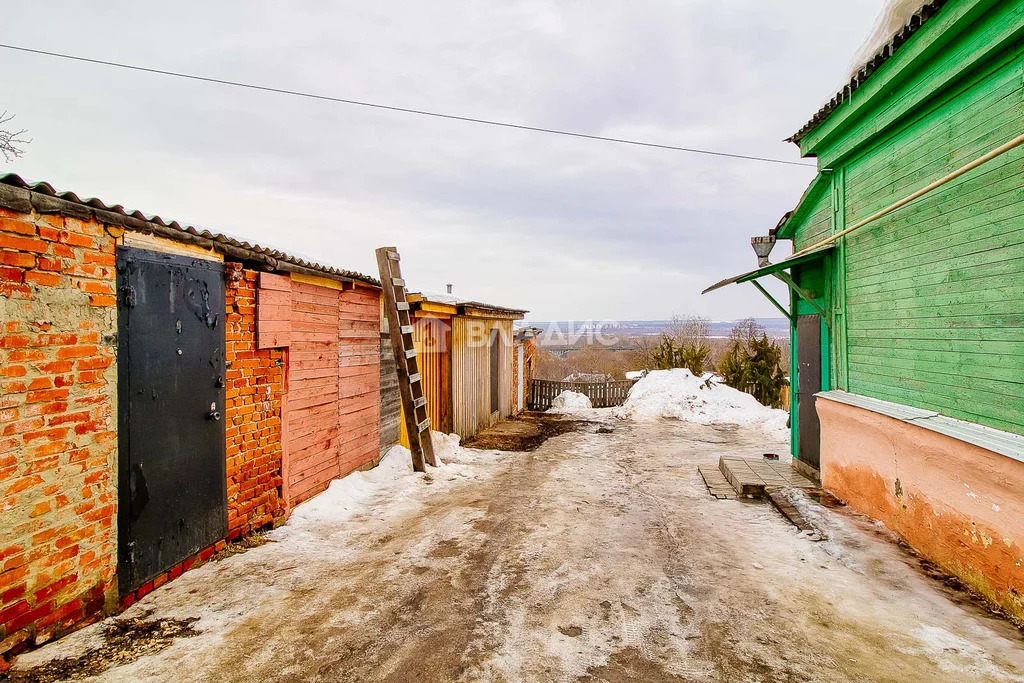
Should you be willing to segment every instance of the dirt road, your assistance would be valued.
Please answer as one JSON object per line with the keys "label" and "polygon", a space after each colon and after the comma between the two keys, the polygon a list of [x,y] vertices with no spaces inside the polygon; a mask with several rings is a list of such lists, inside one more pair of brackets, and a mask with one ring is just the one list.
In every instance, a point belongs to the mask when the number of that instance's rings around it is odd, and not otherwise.
{"label": "dirt road", "polygon": [[[426,480],[412,477],[397,503],[370,496],[344,523],[311,525],[267,545],[190,572],[133,607],[126,616],[197,618],[199,634],[100,674],[101,680],[278,681],[910,681],[1024,680],[1024,639],[1018,631],[922,573],[915,560],[870,524],[846,514],[821,509],[814,514],[824,542],[799,532],[768,505],[711,499],[695,469],[723,454],[758,455],[766,450],[785,451],[750,429],[683,424],[616,422],[612,433],[597,433],[596,425],[551,439],[533,453],[481,454],[473,464],[437,471]],[[21,669],[58,656],[79,655],[102,642],[101,629],[94,627],[18,660]]]}

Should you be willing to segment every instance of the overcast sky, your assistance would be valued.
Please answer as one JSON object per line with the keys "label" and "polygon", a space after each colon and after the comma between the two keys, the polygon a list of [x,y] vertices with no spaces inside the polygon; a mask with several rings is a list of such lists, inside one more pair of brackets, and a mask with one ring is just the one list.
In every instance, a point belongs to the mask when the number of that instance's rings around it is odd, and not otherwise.
{"label": "overcast sky", "polygon": [[[698,293],[710,283],[755,266],[749,236],[766,233],[798,200],[814,170],[634,147],[462,123],[256,92],[0,50],[0,110],[11,110],[33,140],[24,158],[0,170],[180,221],[209,227],[334,265],[375,275],[374,247],[397,244],[410,288],[439,290],[450,281],[459,295],[532,310],[529,319],[658,319],[691,312],[722,320],[777,313],[751,285],[734,286],[703,297]],[[710,0],[623,2],[276,2],[250,0],[160,3],[50,1],[12,4],[5,9],[0,42],[361,100],[667,144],[797,160],[797,147],[780,141],[799,128],[838,87],[882,4],[880,0]]]}

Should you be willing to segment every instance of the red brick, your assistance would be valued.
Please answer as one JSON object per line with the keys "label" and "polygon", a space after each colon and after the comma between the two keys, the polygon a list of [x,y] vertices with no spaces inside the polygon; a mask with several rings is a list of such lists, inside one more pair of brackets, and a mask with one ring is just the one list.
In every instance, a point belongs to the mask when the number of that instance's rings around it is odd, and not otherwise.
{"label": "red brick", "polygon": [[68,345],[75,345],[78,341],[78,335],[71,333],[45,333],[36,335],[34,343],[37,346],[48,346],[55,345],[59,346]]}
{"label": "red brick", "polygon": [[117,305],[117,300],[115,296],[98,294],[91,294],[89,297],[89,301],[90,305],[98,307],[112,307]]}
{"label": "red brick", "polygon": [[115,295],[114,285],[109,282],[90,280],[76,280],[76,286],[83,291],[94,294]]}
{"label": "red brick", "polygon": [[89,249],[98,249],[98,244],[95,239],[81,234],[66,231],[62,231],[58,240],[62,243]]}
{"label": "red brick", "polygon": [[1,610],[0,611],[0,625],[4,624],[17,617],[29,611],[30,607],[29,602],[22,600],[14,604]]}
{"label": "red brick", "polygon": [[0,233],[0,248],[5,248],[28,252],[41,253],[45,253],[49,250],[47,243],[41,240],[27,237],[23,237]]}
{"label": "red brick", "polygon": [[66,387],[62,389],[53,389],[29,392],[26,398],[27,402],[31,403],[36,402],[47,401],[64,400],[69,396],[69,391]]}
{"label": "red brick", "polygon": [[62,280],[60,276],[50,273],[38,271],[29,271],[24,274],[24,281],[30,284],[34,284],[42,286],[57,286],[61,284]]}
{"label": "red brick", "polygon": [[74,361],[70,360],[63,360],[61,361],[54,361],[38,364],[35,367],[39,372],[49,374],[60,374],[70,372],[74,366]]}
{"label": "red brick", "polygon": [[35,592],[33,598],[36,603],[41,603],[55,596],[63,589],[74,584],[77,580],[78,574],[71,574],[60,579]]}
{"label": "red brick", "polygon": [[57,256],[64,258],[77,258],[74,250],[67,246],[62,244],[53,244],[53,253]]}
{"label": "red brick", "polygon": [[7,377],[24,377],[27,373],[27,368],[22,365],[16,365],[12,364],[10,365],[0,366],[0,375]]}
{"label": "red brick", "polygon": [[97,355],[99,349],[94,345],[79,345],[75,346],[69,346],[63,347],[57,350],[56,357],[60,359],[79,358]]}
{"label": "red brick", "polygon": [[0,267],[0,280],[15,283],[19,283],[23,282],[26,272],[18,268],[2,266],[4,267]]}
{"label": "red brick", "polygon": [[7,624],[7,632],[13,632],[31,624],[51,613],[54,608],[54,603],[50,602],[39,606],[26,613],[11,620]]}
{"label": "red brick", "polygon": [[63,264],[62,259],[40,256],[38,260],[38,268],[45,271],[58,272],[63,269]]}
{"label": "red brick", "polygon": [[6,218],[0,218],[0,232],[8,232],[34,236],[36,233],[36,227],[30,223],[25,222],[21,220]]}
{"label": "red brick", "polygon": [[7,335],[0,337],[0,348],[20,348],[27,347],[30,343],[30,338],[26,335]]}
{"label": "red brick", "polygon": [[22,268],[32,268],[36,266],[36,256],[30,253],[18,252],[4,251],[0,253],[0,263],[9,266],[14,266]]}

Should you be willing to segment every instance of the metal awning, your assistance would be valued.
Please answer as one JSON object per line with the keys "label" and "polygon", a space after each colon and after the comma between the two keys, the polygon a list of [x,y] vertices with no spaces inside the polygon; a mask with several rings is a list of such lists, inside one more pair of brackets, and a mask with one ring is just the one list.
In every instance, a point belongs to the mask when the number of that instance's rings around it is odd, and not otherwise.
{"label": "metal awning", "polygon": [[813,306],[823,317],[827,318],[825,310],[815,300],[815,295],[798,286],[789,275],[783,272],[790,267],[821,258],[836,247],[831,243],[774,264],[769,264],[758,269],[723,280],[704,290],[702,295],[731,284],[750,282],[787,318],[792,320],[794,314],[774,298],[761,284],[758,279],[765,276],[771,275],[783,281],[794,292]]}
{"label": "metal awning", "polygon": [[793,266],[801,264],[821,257],[835,248],[833,243],[820,248],[780,262],[764,266],[756,270],[741,274],[721,281],[705,289],[701,294],[705,294],[731,284],[743,283],[761,278],[761,277],[778,273]]}

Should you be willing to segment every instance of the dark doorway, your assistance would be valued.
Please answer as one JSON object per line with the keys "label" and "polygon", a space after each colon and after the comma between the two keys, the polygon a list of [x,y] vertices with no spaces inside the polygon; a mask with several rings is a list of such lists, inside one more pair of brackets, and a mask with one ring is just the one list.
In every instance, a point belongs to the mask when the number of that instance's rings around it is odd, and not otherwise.
{"label": "dark doorway", "polygon": [[219,262],[122,247],[117,250],[119,426],[119,549],[118,576],[121,593],[126,594],[225,536],[227,531],[224,406],[225,392],[224,267]]}
{"label": "dark doorway", "polygon": [[821,320],[820,315],[800,315],[797,319],[797,396],[798,458],[801,462],[820,471],[820,424],[815,405],[815,394],[822,390],[822,365]]}
{"label": "dark doorway", "polygon": [[498,411],[500,407],[499,395],[500,391],[500,361],[499,330],[496,328],[491,330],[489,343],[490,359],[490,410],[492,413]]}

